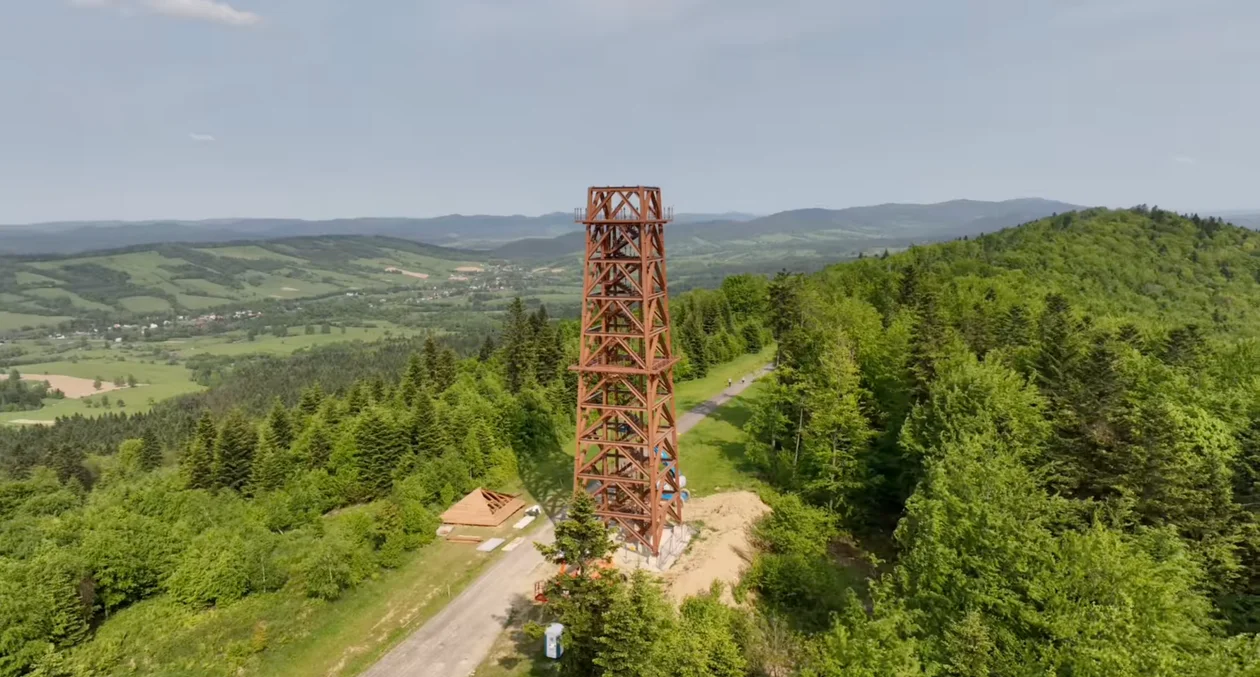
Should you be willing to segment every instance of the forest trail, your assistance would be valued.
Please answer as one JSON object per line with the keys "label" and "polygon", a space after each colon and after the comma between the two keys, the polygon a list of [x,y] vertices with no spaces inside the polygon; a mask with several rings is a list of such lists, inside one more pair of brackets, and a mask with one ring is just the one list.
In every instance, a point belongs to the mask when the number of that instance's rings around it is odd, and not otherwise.
{"label": "forest trail", "polygon": [[[533,544],[539,542],[550,542],[554,534],[554,523],[549,520],[528,537],[526,541],[495,564],[438,613],[363,673],[362,677],[468,677],[479,667],[506,626],[512,605],[523,596],[532,596],[536,570],[546,563]],[[743,381],[737,381],[716,396],[700,404],[679,418],[678,427],[680,436],[770,371],[772,367],[766,366],[752,373]]]}

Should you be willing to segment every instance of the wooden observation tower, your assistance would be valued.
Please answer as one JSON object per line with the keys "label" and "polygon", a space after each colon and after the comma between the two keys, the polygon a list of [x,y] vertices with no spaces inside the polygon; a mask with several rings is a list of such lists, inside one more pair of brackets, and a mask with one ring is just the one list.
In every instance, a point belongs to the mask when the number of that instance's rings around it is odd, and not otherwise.
{"label": "wooden observation tower", "polygon": [[680,483],[673,375],[672,335],[667,295],[664,225],[672,219],[672,209],[663,209],[659,187],[590,187],[586,208],[578,208],[575,219],[586,226],[580,360],[572,369],[578,372],[577,437],[574,488],[594,496],[599,517],[620,531],[626,543],[659,555],[664,525],[682,522],[683,495]]}

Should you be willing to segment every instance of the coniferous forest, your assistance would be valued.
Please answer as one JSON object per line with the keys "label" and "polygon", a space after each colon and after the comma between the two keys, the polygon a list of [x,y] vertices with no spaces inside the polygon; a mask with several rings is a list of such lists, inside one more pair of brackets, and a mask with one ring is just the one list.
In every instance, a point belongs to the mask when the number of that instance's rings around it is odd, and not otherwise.
{"label": "coniferous forest", "polygon": [[[1219,676],[1260,674],[1260,501],[1260,344],[1252,337],[1260,316],[1260,235],[1219,222],[1143,207],[1064,214],[996,234],[838,265],[811,277],[782,273],[769,284],[766,319],[777,341],[778,365],[746,426],[746,456],[772,488],[765,495],[773,510],[751,534],[758,551],[735,591],[736,606],[722,603],[718,589],[672,608],[652,578],[582,575],[552,582],[555,618],[567,623],[562,675],[886,676]],[[605,549],[603,530],[584,528],[591,504],[579,495],[548,556],[560,562],[573,551],[588,572]]]}
{"label": "coniferous forest", "polygon": [[[836,265],[814,275],[740,276],[672,300],[679,380],[703,376],[710,367],[775,342],[776,369],[758,389],[745,430],[744,459],[763,483],[771,512],[752,529],[755,552],[739,586],[670,604],[653,577],[595,576],[609,543],[583,496],[576,497],[545,556],[574,565],[578,575],[553,580],[547,613],[566,624],[561,675],[646,677],[755,676],[1242,676],[1260,672],[1260,351],[1260,235],[1221,222],[1140,207],[1067,213],[989,235]],[[163,403],[148,414],[62,421],[51,428],[4,430],[0,445],[0,675],[112,675],[137,671],[125,638],[160,630],[166,612],[205,614],[265,592],[331,600],[432,541],[439,512],[470,489],[536,482],[537,460],[572,437],[576,327],[515,303],[476,354],[458,355],[436,339],[326,348],[293,357],[250,360],[229,370],[210,391]]]}

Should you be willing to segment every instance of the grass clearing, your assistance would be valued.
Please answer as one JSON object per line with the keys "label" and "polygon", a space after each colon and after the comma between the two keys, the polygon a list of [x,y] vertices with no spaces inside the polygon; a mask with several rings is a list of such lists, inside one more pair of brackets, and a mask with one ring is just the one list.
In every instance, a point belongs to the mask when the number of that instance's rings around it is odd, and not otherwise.
{"label": "grass clearing", "polygon": [[25,327],[34,327],[55,325],[71,319],[67,316],[55,315],[39,315],[7,311],[0,311],[0,331],[16,330]]}
{"label": "grass clearing", "polygon": [[243,334],[223,335],[211,340],[198,339],[181,343],[167,342],[162,345],[186,358],[195,355],[242,355],[260,353],[279,355],[291,353],[301,349],[347,341],[375,341],[390,336],[404,336],[417,331],[397,326],[387,322],[378,322],[376,327],[347,327],[344,334],[339,328],[334,328],[330,334],[321,334],[317,326],[315,334],[305,334],[303,327],[290,328],[294,333],[288,336],[258,335],[254,341],[248,341]]}
{"label": "grass clearing", "polygon": [[53,300],[61,298],[69,299],[74,308],[90,310],[112,310],[110,306],[86,299],[79,295],[67,290],[56,287],[44,287],[26,290],[24,294],[43,300]]}
{"label": "grass clearing", "polygon": [[[85,379],[101,378],[104,383],[112,384],[115,379],[133,376],[140,385],[134,388],[124,388],[80,398],[46,399],[42,408],[37,410],[0,413],[0,422],[25,421],[52,421],[59,417],[78,414],[89,417],[112,412],[138,413],[148,410],[154,403],[183,394],[199,391],[203,388],[191,380],[189,370],[182,365],[152,364],[135,360],[118,360],[117,355],[75,360],[68,360],[18,366],[23,376],[37,379],[42,375],[62,375]],[[106,401],[110,403],[109,407],[94,406]],[[121,407],[117,406],[120,400],[125,404]]]}
{"label": "grass clearing", "polygon": [[757,398],[767,387],[765,382],[756,382],[742,393],[721,406],[683,436],[680,442],[680,457],[688,488],[693,496],[706,496],[718,493],[742,490],[754,490],[761,486],[745,456],[743,427],[753,413],[753,406]]}
{"label": "grass clearing", "polygon": [[208,247],[198,248],[198,251],[205,253],[223,257],[251,260],[275,260],[296,263],[304,263],[303,259],[290,256],[255,245],[241,245],[239,246]]}
{"label": "grass clearing", "polygon": [[[198,355],[242,356],[254,354],[286,355],[305,348],[349,341],[376,341],[389,335],[404,336],[417,331],[379,320],[371,327],[333,328],[330,334],[321,334],[317,325],[313,334],[305,334],[302,327],[293,328],[290,336],[260,335],[250,342],[242,332],[153,343],[131,343],[102,345],[101,341],[92,341],[89,347],[70,347],[79,343],[76,339],[52,340],[25,340],[12,343],[28,351],[22,359],[43,360],[15,367],[25,376],[58,375],[87,379],[99,377],[107,384],[120,377],[134,376],[140,386],[107,392],[93,393],[81,399],[45,399],[42,409],[0,413],[0,424],[15,422],[48,422],[63,416],[81,415],[90,417],[112,412],[139,413],[166,399],[201,390],[183,361]],[[178,363],[172,364],[164,357],[154,357],[153,348],[173,353]],[[111,404],[108,408],[99,406],[106,400]],[[125,407],[116,405],[121,398]]]}
{"label": "grass clearing", "polygon": [[681,415],[718,394],[725,388],[727,379],[737,383],[740,378],[746,377],[774,360],[775,348],[771,346],[763,349],[760,353],[743,355],[729,362],[711,367],[705,378],[679,383],[675,389],[675,404],[677,412]]}
{"label": "grass clearing", "polygon": [[181,307],[196,310],[206,309],[230,303],[230,300],[225,298],[204,296],[190,294],[178,293],[176,297],[177,302]]}
{"label": "grass clearing", "polygon": [[14,273],[14,277],[17,284],[25,286],[32,286],[36,285],[41,286],[62,284],[59,280],[51,277],[28,271],[23,271],[19,270]]}
{"label": "grass clearing", "polygon": [[167,300],[159,297],[141,295],[137,296],[124,297],[118,301],[125,309],[134,312],[146,313],[153,312],[161,312],[169,310],[171,306]]}

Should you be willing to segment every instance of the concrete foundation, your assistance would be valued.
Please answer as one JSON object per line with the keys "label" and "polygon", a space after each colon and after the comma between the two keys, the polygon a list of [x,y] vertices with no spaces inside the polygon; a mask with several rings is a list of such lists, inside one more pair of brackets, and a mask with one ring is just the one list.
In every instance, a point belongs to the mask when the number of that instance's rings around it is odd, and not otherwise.
{"label": "concrete foundation", "polygon": [[674,565],[683,554],[694,535],[692,528],[687,525],[678,525],[664,528],[659,556],[653,556],[649,550],[641,545],[623,543],[613,555],[614,564],[621,570],[630,571],[642,568],[659,573],[664,572]]}

